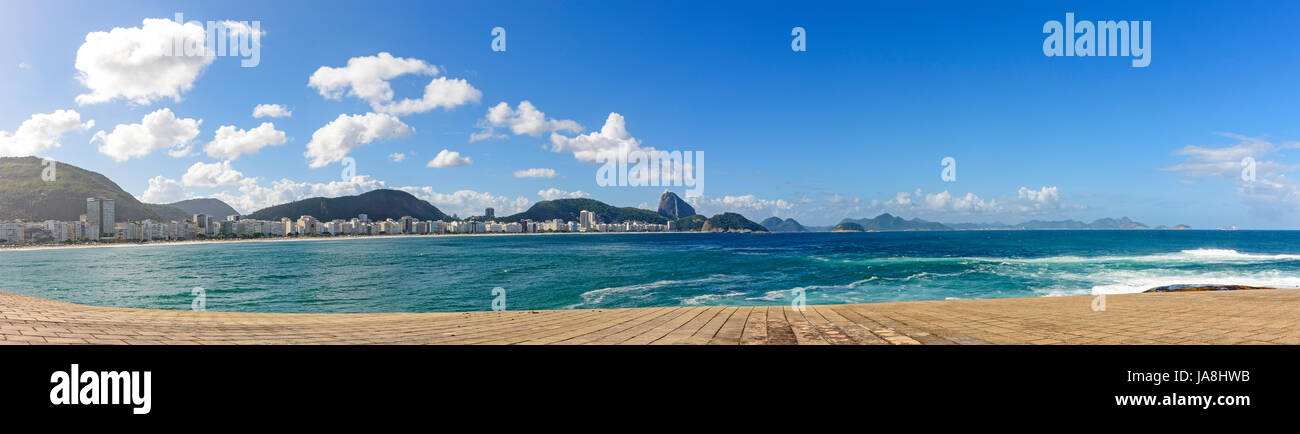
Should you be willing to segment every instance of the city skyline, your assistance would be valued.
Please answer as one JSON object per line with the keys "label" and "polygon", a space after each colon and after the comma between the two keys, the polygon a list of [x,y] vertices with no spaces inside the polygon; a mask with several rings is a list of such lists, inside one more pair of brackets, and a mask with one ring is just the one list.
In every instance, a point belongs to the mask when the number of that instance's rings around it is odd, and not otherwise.
{"label": "city skyline", "polygon": [[[620,5],[602,11],[523,3],[501,10],[459,14],[469,6],[408,3],[381,12],[350,4],[327,16],[293,14],[272,6],[181,2],[59,9],[18,4],[0,22],[0,46],[8,55],[0,79],[16,84],[0,91],[11,104],[0,108],[0,155],[37,155],[101,172],[147,203],[205,197],[221,198],[242,213],[307,197],[353,195],[380,188],[403,189],[453,214],[490,208],[507,216],[547,198],[592,197],[616,205],[654,209],[649,198],[663,189],[599,186],[595,156],[615,146],[708,153],[704,196],[688,200],[704,214],[735,211],[757,221],[773,215],[817,226],[886,213],[946,222],[1008,222],[1128,216],[1155,225],[1296,229],[1297,187],[1285,176],[1297,166],[1288,154],[1300,132],[1292,117],[1296,85],[1283,74],[1298,62],[1294,54],[1269,52],[1269,31],[1207,39],[1196,37],[1206,19],[1253,23],[1262,30],[1287,28],[1283,15],[1197,2],[1173,7],[1103,2],[1082,8],[1036,3],[1009,11],[952,3],[924,17],[932,29],[921,31],[915,13],[887,5],[823,5],[789,10],[770,4],[739,11],[727,4],[691,5],[696,14],[679,18],[642,5]],[[240,56],[173,62],[146,57],[120,75],[113,51],[184,26],[173,21],[179,12],[187,22],[259,22],[259,64],[244,68]],[[1150,20],[1149,65],[1134,68],[1127,59],[1044,56],[1044,23],[1064,20],[1068,13],[1081,20]],[[806,51],[792,51],[793,28],[806,31]],[[176,82],[141,82],[169,71],[180,75]],[[504,51],[493,51],[497,26],[505,30]],[[1242,182],[1245,156],[1259,182]],[[61,26],[37,26],[53,14],[60,14]],[[403,37],[413,29],[425,31],[418,43]],[[629,14],[645,17],[632,23],[609,19]],[[335,26],[356,29],[346,34],[324,31]],[[689,31],[668,32],[658,22]]]}

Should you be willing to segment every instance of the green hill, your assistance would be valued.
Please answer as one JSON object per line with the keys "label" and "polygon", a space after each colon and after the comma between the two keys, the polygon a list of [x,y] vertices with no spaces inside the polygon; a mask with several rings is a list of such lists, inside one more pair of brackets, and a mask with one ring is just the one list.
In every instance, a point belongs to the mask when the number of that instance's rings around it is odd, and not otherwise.
{"label": "green hill", "polygon": [[232,207],[219,199],[209,198],[202,198],[198,199],[190,199],[164,205],[169,207],[176,208],[186,213],[189,218],[194,214],[203,214],[217,218],[223,219],[228,216],[233,215],[239,215],[240,213]]}
{"label": "green hill", "polygon": [[602,223],[619,223],[627,221],[637,221],[649,223],[666,224],[668,220],[654,211],[631,207],[615,207],[593,199],[583,198],[574,198],[543,201],[537,203],[524,212],[497,219],[508,222],[517,222],[522,220],[543,221],[557,219],[568,221],[578,221],[582,210],[594,212]]}
{"label": "green hill", "polygon": [[50,220],[75,221],[86,212],[86,199],[90,197],[107,197],[115,201],[116,221],[132,221],[149,219],[164,220],[155,209],[141,202],[103,175],[64,163],[55,163],[55,181],[47,182],[42,179],[42,160],[35,157],[0,157],[0,220],[19,219],[30,221]]}
{"label": "green hill", "polygon": [[952,228],[937,222],[931,222],[916,218],[908,220],[888,214],[887,212],[871,219],[845,219],[840,223],[855,223],[861,226],[864,230],[881,231],[933,230],[952,230]]}
{"label": "green hill", "polygon": [[766,228],[746,218],[739,214],[728,212],[716,215],[706,220],[701,230],[705,232],[769,232]]}
{"label": "green hill", "polygon": [[143,203],[147,207],[160,217],[161,221],[187,221],[192,219],[192,214],[182,209],[168,205]]}
{"label": "green hill", "polygon": [[266,208],[252,213],[247,217],[262,220],[279,220],[284,217],[297,220],[300,216],[309,215],[321,221],[329,221],[339,219],[346,220],[354,218],[361,214],[366,214],[372,220],[398,219],[406,215],[421,220],[446,220],[450,218],[434,206],[404,191],[381,189],[354,196],[346,196],[334,198],[310,198]]}
{"label": "green hill", "polygon": [[857,223],[851,222],[844,222],[834,227],[833,232],[864,232],[865,230],[863,226]]}
{"label": "green hill", "polygon": [[701,231],[707,219],[707,218],[701,215],[692,215],[692,216],[681,218],[674,221],[674,231]]}
{"label": "green hill", "polygon": [[777,217],[770,217],[767,219],[763,220],[760,224],[772,232],[805,232],[809,230],[795,220],[791,218],[783,220]]}

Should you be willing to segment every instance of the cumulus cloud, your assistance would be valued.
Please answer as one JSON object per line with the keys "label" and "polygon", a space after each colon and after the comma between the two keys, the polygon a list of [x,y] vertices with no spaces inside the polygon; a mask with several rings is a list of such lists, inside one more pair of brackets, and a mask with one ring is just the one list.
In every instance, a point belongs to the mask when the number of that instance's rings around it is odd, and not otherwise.
{"label": "cumulus cloud", "polygon": [[743,215],[768,216],[782,215],[784,213],[788,213],[794,209],[794,204],[783,199],[763,199],[751,194],[736,196],[727,196],[712,198],[703,196],[685,199],[701,214],[710,215],[725,212],[735,212]]}
{"label": "cumulus cloud", "polygon": [[186,199],[188,195],[182,184],[174,180],[160,176],[156,176],[149,180],[149,187],[141,196],[142,201],[148,203],[162,204],[176,202]]}
{"label": "cumulus cloud", "polygon": [[254,118],[272,117],[271,118],[289,117],[292,115],[292,111],[284,106],[277,104],[258,104],[254,109],[252,114]]}
{"label": "cumulus cloud", "polygon": [[248,130],[240,130],[233,126],[221,126],[216,132],[214,140],[207,145],[204,149],[208,156],[220,159],[233,160],[244,154],[256,154],[262,147],[283,145],[287,140],[285,132],[276,130],[273,124],[269,122],[264,122],[259,127]]}
{"label": "cumulus cloud", "polygon": [[307,145],[307,150],[304,155],[311,159],[309,166],[313,168],[319,168],[341,160],[353,149],[379,139],[402,137],[412,134],[415,130],[392,115],[380,113],[368,113],[361,115],[350,115],[342,114],[335,120],[322,127],[313,133],[312,139]]}
{"label": "cumulus cloud", "polygon": [[80,114],[72,110],[58,110],[52,113],[40,114],[33,114],[30,119],[26,120],[12,133],[5,131],[0,131],[0,156],[25,156],[36,155],[52,148],[62,146],[59,142],[60,137],[66,133],[74,131],[86,131],[94,126],[93,120],[82,123]]}
{"label": "cumulus cloud", "polygon": [[517,170],[513,173],[515,178],[542,178],[553,179],[558,177],[558,175],[554,169],[544,168],[531,168],[523,170]]}
{"label": "cumulus cloud", "polygon": [[196,163],[189,168],[182,178],[182,182],[187,186],[211,187],[227,185],[236,185],[242,182],[245,178],[243,174],[233,168],[230,161],[226,161],[218,163]]}
{"label": "cumulus cloud", "polygon": [[472,163],[471,159],[467,157],[462,157],[459,152],[443,149],[437,154],[435,158],[431,160],[427,163],[427,167],[434,168],[448,168],[464,166],[468,165]]}
{"label": "cumulus cloud", "polygon": [[[124,99],[135,104],[148,104],[163,97],[179,101],[183,93],[189,91],[203,70],[214,61],[214,55],[205,47],[206,30],[195,22],[182,24],[166,19],[144,19],[141,27],[115,28],[108,32],[98,31],[87,34],[84,43],[78,48],[74,65],[78,72],[77,78],[91,92],[76,96],[76,102],[82,105],[108,102],[117,99]],[[189,48],[177,55],[173,48],[176,43]],[[245,31],[238,27],[231,27],[230,31]]]}
{"label": "cumulus cloud", "polygon": [[394,153],[389,155],[389,158],[391,161],[399,163],[404,161],[406,159],[407,155],[408,154],[402,153]]}
{"label": "cumulus cloud", "polygon": [[355,97],[368,102],[374,111],[398,116],[426,112],[436,108],[448,109],[480,100],[482,93],[463,79],[434,78],[426,85],[424,95],[418,99],[405,99],[394,101],[394,93],[388,80],[407,74],[435,76],[441,71],[419,59],[395,57],[385,51],[375,56],[356,57],[349,59],[346,66],[337,68],[322,66],[309,77],[309,86],[317,89],[322,96],[328,99],[339,99],[345,95]]}
{"label": "cumulus cloud", "polygon": [[552,200],[566,198],[580,198],[589,197],[590,194],[580,190],[570,192],[570,191],[561,190],[556,188],[550,188],[543,190],[539,190],[538,195],[546,200]]}
{"label": "cumulus cloud", "polygon": [[[1294,170],[1298,167],[1279,161],[1283,151],[1300,148],[1300,142],[1273,143],[1265,139],[1225,133],[1220,135],[1238,141],[1234,144],[1220,147],[1198,146],[1187,146],[1173,153],[1184,158],[1181,163],[1161,169],[1184,176],[1184,183],[1189,183],[1193,180],[1211,180],[1226,181],[1234,185],[1239,199],[1254,213],[1267,216],[1278,216],[1292,213],[1300,209],[1300,184],[1287,177],[1286,173]],[[1252,167],[1254,177],[1250,176]]]}
{"label": "cumulus cloud", "polygon": [[485,117],[479,123],[481,130],[471,135],[470,142],[482,140],[508,137],[504,134],[496,133],[496,128],[506,128],[515,135],[529,135],[535,137],[545,133],[561,131],[576,133],[583,131],[583,127],[575,121],[549,119],[530,102],[525,100],[520,102],[517,109],[511,109],[508,103],[502,102],[489,109]]}
{"label": "cumulus cloud", "polygon": [[[1043,215],[1066,210],[1081,209],[1081,206],[1064,204],[1057,186],[1043,186],[1038,189],[1033,189],[1021,186],[1015,196],[996,198],[983,198],[974,193],[956,194],[946,190],[935,193],[926,193],[919,189],[912,192],[898,192],[878,210],[945,219],[976,216],[987,217],[1021,217]],[[877,204],[874,200],[871,208],[877,208]]]}
{"label": "cumulus cloud", "polygon": [[569,151],[579,160],[590,163],[602,163],[634,151],[657,152],[653,147],[641,147],[641,142],[633,137],[626,128],[626,122],[623,116],[617,113],[610,113],[600,131],[595,132],[570,138],[554,132],[551,134],[552,150],[556,152]]}
{"label": "cumulus cloud", "polygon": [[409,186],[397,188],[431,203],[447,214],[453,214],[461,216],[480,215],[484,212],[485,208],[491,207],[495,209],[498,215],[509,215],[524,211],[529,206],[530,202],[527,198],[520,196],[512,199],[507,196],[469,190],[462,190],[451,193],[439,193],[429,186],[417,187]]}
{"label": "cumulus cloud", "polygon": [[192,147],[190,141],[199,135],[199,127],[202,121],[188,118],[180,119],[169,108],[163,108],[144,116],[140,124],[118,124],[111,134],[101,130],[92,137],[91,143],[99,142],[98,151],[120,162],[135,158],[143,157],[156,150],[167,149],[170,156],[179,157],[189,155]]}

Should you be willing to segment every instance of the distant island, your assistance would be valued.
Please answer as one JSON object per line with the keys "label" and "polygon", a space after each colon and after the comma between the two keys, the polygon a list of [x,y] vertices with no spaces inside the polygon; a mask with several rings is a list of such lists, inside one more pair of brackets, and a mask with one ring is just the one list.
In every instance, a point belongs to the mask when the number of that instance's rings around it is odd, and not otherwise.
{"label": "distant island", "polygon": [[1050,221],[1032,220],[1015,225],[999,223],[964,223],[946,224],[914,218],[909,220],[886,213],[873,218],[852,219],[846,218],[836,225],[827,227],[817,227],[803,226],[792,218],[782,219],[773,216],[763,220],[762,225],[772,232],[877,232],[900,231],[952,231],[975,230],[1118,230],[1137,229],[1182,230],[1192,229],[1189,225],[1159,226],[1153,228],[1125,217],[1097,219],[1090,223],[1073,220]]}

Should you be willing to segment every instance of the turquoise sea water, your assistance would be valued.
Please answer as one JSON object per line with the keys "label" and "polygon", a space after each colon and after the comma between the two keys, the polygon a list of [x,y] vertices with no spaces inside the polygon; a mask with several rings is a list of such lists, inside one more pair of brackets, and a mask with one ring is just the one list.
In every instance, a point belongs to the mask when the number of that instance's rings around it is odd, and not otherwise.
{"label": "turquoise sea water", "polygon": [[964,231],[948,232],[752,234],[641,234],[510,236],[454,236],[0,251],[0,291],[94,305],[175,309],[191,309],[193,287],[203,287],[207,310],[271,312],[411,312],[489,310],[495,287],[505,288],[507,310],[705,305],[789,304],[795,289],[802,289],[809,304],[1043,296],[1136,292],[1160,285],[1205,283],[1300,287],[1300,231]]}

